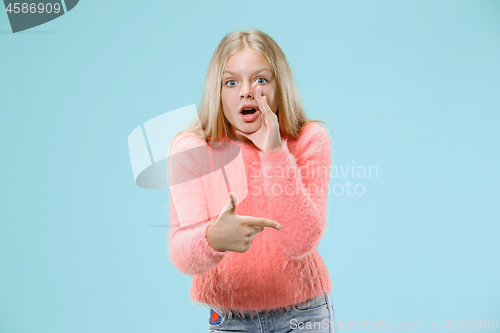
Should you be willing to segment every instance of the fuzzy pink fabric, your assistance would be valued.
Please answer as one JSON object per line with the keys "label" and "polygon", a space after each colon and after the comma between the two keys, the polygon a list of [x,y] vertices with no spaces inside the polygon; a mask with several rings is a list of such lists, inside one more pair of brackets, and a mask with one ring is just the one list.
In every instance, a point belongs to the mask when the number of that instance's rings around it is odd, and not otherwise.
{"label": "fuzzy pink fabric", "polygon": [[[264,153],[251,143],[229,141],[239,146],[243,160],[246,177],[234,177],[229,167],[227,171],[231,190],[238,195],[236,214],[269,218],[281,224],[282,230],[264,228],[263,232],[256,234],[250,249],[244,253],[215,251],[208,243],[205,236],[207,227],[218,218],[209,212],[213,197],[222,197],[216,202],[225,204],[229,198],[228,193],[204,193],[211,187],[204,182],[205,177],[200,177],[191,182],[189,190],[182,194],[184,199],[173,203],[171,190],[169,249],[171,261],[183,274],[193,275],[190,296],[192,300],[210,305],[222,310],[253,312],[273,309],[279,310],[332,290],[332,286],[327,269],[317,250],[317,246],[325,228],[329,177],[331,162],[331,143],[326,129],[312,121],[303,128],[298,138],[282,137],[282,149],[274,153]],[[194,136],[184,136],[174,146],[172,154],[205,144],[203,140]],[[181,168],[176,168],[175,173],[195,173],[201,164],[188,156]],[[201,214],[206,216],[190,224],[180,223],[177,212],[183,210],[197,216]],[[245,195],[243,188],[249,192]]]}

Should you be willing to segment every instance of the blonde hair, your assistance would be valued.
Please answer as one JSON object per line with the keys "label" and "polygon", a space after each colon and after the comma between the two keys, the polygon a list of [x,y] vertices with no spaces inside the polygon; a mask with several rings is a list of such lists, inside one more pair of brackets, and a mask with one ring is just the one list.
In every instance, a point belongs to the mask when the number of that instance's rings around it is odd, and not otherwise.
{"label": "blonde hair", "polygon": [[224,69],[229,58],[236,53],[248,47],[253,49],[266,57],[270,64],[277,84],[278,105],[278,118],[280,134],[297,137],[304,126],[310,122],[317,122],[328,123],[317,120],[308,120],[302,105],[298,91],[285,55],[276,42],[266,34],[257,30],[231,32],[223,38],[215,50],[208,68],[203,98],[198,113],[198,119],[195,119],[187,131],[203,139],[207,142],[219,142],[224,135],[235,141],[234,135],[230,129],[230,124],[225,117],[222,111],[221,99],[222,77]]}

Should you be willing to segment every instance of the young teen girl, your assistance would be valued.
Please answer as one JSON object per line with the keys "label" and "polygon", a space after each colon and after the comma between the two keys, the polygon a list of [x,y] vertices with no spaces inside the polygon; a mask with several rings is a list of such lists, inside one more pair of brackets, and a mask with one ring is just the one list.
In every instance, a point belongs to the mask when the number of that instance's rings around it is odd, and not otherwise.
{"label": "young teen girl", "polygon": [[[329,297],[332,287],[327,269],[316,248],[325,228],[331,152],[330,139],[325,129],[316,122],[307,120],[292,74],[282,50],[268,35],[256,30],[228,34],[219,44],[209,66],[204,94],[196,124],[179,134],[171,143],[169,156],[178,158],[169,163],[170,209],[170,258],[181,273],[193,275],[190,298],[210,307],[209,332],[334,332],[333,309]],[[215,156],[223,156],[220,162],[214,161]]]}

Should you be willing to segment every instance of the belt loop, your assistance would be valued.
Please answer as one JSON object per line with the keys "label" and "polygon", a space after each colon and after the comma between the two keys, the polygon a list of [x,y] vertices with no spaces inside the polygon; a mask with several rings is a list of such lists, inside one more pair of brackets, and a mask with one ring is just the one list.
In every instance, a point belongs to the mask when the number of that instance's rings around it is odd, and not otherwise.
{"label": "belt loop", "polygon": [[233,318],[232,313],[233,312],[229,311],[228,316],[229,319],[231,320]]}

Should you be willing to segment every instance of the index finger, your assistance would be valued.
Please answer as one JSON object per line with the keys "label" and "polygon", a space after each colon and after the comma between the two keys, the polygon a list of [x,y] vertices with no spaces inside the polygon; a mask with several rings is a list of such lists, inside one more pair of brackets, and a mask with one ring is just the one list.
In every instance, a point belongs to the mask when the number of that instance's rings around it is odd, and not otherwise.
{"label": "index finger", "polygon": [[243,224],[250,226],[269,227],[279,230],[281,229],[281,225],[278,223],[270,219],[262,218],[251,217],[247,217],[247,222],[246,220]]}
{"label": "index finger", "polygon": [[267,116],[268,115],[275,115],[275,114],[269,105],[268,102],[267,96],[263,95],[262,94],[262,87],[260,87],[260,93],[261,91],[260,98],[260,103],[265,110]]}
{"label": "index finger", "polygon": [[267,103],[264,104],[262,100],[264,96],[262,94],[262,87],[260,86],[255,82],[254,83],[255,87],[251,87],[254,89],[254,94],[255,100],[256,100],[260,110],[261,110],[261,114],[265,115],[264,114],[264,112],[268,112],[270,110],[266,110]]}

